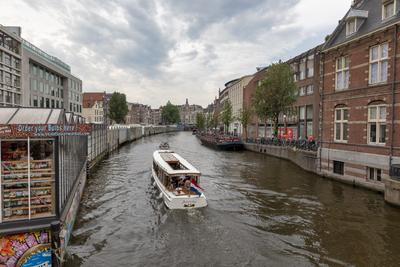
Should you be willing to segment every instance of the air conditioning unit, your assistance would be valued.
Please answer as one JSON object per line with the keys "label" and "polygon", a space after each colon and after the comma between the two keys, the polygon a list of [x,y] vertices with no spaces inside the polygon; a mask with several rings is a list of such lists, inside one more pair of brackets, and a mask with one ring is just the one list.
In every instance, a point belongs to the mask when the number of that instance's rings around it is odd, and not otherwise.
{"label": "air conditioning unit", "polygon": [[392,165],[390,169],[390,174],[391,178],[398,179],[400,179],[400,164],[394,164],[396,165]]}

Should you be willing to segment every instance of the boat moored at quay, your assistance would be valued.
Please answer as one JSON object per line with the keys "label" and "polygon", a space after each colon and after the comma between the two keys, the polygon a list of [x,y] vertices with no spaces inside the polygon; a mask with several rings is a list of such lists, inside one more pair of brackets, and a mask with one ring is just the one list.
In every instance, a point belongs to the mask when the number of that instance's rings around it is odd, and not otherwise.
{"label": "boat moored at quay", "polygon": [[166,206],[171,209],[186,209],[199,208],[207,206],[207,201],[202,189],[199,185],[201,173],[188,162],[178,154],[170,150],[158,150],[153,153],[153,159],[152,174],[155,184],[162,194],[163,200]]}
{"label": "boat moored at quay", "polygon": [[238,151],[244,149],[244,145],[242,141],[239,137],[234,136],[216,135],[207,134],[203,135],[198,136],[202,144],[204,145],[215,149],[224,150]]}

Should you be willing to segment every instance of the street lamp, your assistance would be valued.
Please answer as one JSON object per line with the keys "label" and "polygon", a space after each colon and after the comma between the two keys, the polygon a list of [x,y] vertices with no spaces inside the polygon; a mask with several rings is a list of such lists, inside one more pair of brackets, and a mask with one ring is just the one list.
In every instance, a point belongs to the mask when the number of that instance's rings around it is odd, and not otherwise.
{"label": "street lamp", "polygon": [[284,136],[286,140],[287,138],[287,118],[286,114],[283,115],[284,123]]}

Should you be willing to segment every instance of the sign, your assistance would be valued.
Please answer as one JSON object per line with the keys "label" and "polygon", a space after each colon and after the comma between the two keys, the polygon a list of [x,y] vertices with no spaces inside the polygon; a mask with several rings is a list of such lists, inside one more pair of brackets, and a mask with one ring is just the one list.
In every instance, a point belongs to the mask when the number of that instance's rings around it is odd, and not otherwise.
{"label": "sign", "polygon": [[91,128],[91,124],[6,124],[0,124],[0,138],[16,138],[39,137],[45,137],[68,136],[86,136],[90,134]]}
{"label": "sign", "polygon": [[39,266],[48,267],[52,266],[50,239],[50,235],[49,231],[38,231],[36,232],[30,232],[5,236],[0,237],[0,266],[15,267],[28,267]]}

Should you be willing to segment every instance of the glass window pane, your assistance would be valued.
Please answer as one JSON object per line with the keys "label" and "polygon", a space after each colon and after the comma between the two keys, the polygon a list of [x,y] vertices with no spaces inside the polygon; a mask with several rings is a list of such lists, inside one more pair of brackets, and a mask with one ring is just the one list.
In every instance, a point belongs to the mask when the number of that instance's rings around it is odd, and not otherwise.
{"label": "glass window pane", "polygon": [[343,123],[343,140],[347,141],[348,140],[347,135],[348,137],[348,125],[347,123]]}
{"label": "glass window pane", "polygon": [[377,60],[378,58],[378,56],[379,46],[374,46],[376,47],[372,47],[371,50],[371,60],[374,61],[372,60]]}
{"label": "glass window pane", "polygon": [[335,123],[335,140],[341,140],[340,133],[341,135],[341,131],[340,127],[341,129],[341,124],[339,123]]}
{"label": "glass window pane", "polygon": [[370,83],[377,83],[378,81],[378,63],[373,63],[372,65],[371,63],[371,67],[370,70],[371,68],[370,79],[371,77]]}
{"label": "glass window pane", "polygon": [[55,190],[54,185],[55,176],[54,165],[54,146],[52,140],[33,140],[30,142],[31,146],[30,150],[31,152],[31,218],[51,216],[55,213],[55,208],[54,204],[55,202],[54,195]]}
{"label": "glass window pane", "polygon": [[382,120],[386,120],[386,107],[381,106],[379,109],[379,119]]}
{"label": "glass window pane", "polygon": [[343,72],[338,72],[337,74],[337,78],[336,85],[337,89],[343,89],[344,85],[343,78]]}
{"label": "glass window pane", "polygon": [[377,134],[376,129],[377,131],[376,127],[376,123],[370,123],[369,126],[370,130],[369,131],[369,141],[372,143],[376,143],[377,139],[376,141]]}
{"label": "glass window pane", "polygon": [[343,109],[343,120],[347,121],[348,119],[348,109]]}
{"label": "glass window pane", "polygon": [[382,45],[381,48],[381,58],[387,58],[388,56],[388,43],[386,43]]}
{"label": "glass window pane", "polygon": [[381,64],[381,71],[380,82],[385,82],[387,81],[388,67],[388,62],[386,61],[382,61]]}
{"label": "glass window pane", "polygon": [[1,158],[2,162],[1,166],[2,178],[2,206],[1,208],[3,217],[3,221],[10,221],[29,218],[28,181],[28,148],[27,141],[3,141],[1,143]]}
{"label": "glass window pane", "polygon": [[377,114],[377,107],[370,107],[369,110],[369,120],[376,120],[377,116],[376,118]]}
{"label": "glass window pane", "polygon": [[300,115],[300,120],[304,120],[305,118],[305,107],[300,107],[300,113],[299,111]]}
{"label": "glass window pane", "polygon": [[311,122],[307,122],[307,138],[312,137],[313,137],[313,125],[312,120]]}
{"label": "glass window pane", "polygon": [[349,72],[348,70],[344,72],[343,77],[344,75],[343,80],[343,89],[347,89],[349,86]]}
{"label": "glass window pane", "polygon": [[337,109],[336,112],[336,117],[335,115],[336,121],[340,121],[341,119],[341,109]]}
{"label": "glass window pane", "polygon": [[379,143],[384,143],[386,142],[385,138],[386,140],[386,126],[385,124],[381,124],[379,127]]}

